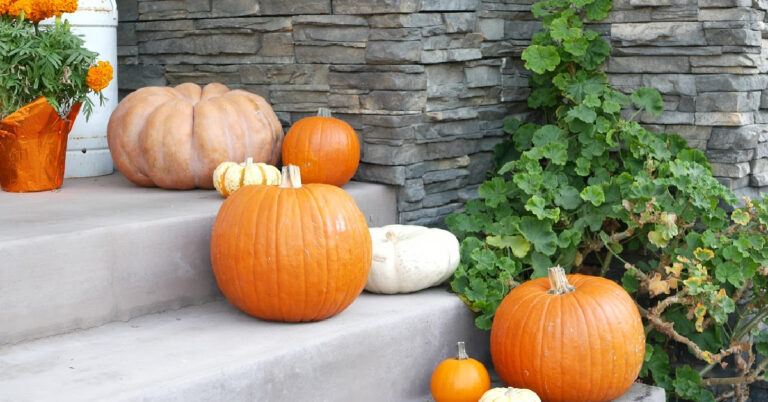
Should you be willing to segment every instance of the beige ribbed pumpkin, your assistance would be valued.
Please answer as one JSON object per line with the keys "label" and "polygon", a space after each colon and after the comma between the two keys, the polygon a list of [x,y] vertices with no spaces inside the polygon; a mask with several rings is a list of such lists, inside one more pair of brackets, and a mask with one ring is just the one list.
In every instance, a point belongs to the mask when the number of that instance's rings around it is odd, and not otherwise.
{"label": "beige ribbed pumpkin", "polygon": [[235,191],[246,185],[276,185],[280,184],[281,178],[281,173],[276,167],[263,163],[253,163],[253,158],[247,158],[246,162],[239,164],[235,162],[223,162],[214,170],[213,177],[214,188],[223,196],[227,197]]}
{"label": "beige ribbed pumpkin", "polygon": [[500,387],[496,388],[493,388],[484,393],[478,402],[541,402],[541,400],[535,392],[527,389],[509,387],[507,388]]}
{"label": "beige ribbed pumpkin", "polygon": [[256,161],[275,165],[279,162],[283,137],[282,127],[270,105],[262,97],[243,90],[230,90],[222,84],[212,83],[202,88],[194,83],[187,83],[172,87],[144,87],[126,96],[111,115],[107,131],[110,151],[117,169],[127,178],[140,186],[155,186],[172,189],[213,188],[213,170],[223,161],[242,161],[249,157]]}

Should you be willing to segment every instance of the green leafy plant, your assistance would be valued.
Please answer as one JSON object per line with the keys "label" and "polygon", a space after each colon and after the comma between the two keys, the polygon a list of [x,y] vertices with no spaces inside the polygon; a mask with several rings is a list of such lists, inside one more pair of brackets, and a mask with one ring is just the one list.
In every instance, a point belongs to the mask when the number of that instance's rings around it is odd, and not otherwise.
{"label": "green leafy plant", "polygon": [[[99,94],[101,104],[105,100],[100,90],[111,80],[112,68],[107,63],[108,71],[107,77],[103,77],[105,63],[98,67],[94,67],[98,53],[87,50],[82,39],[71,32],[69,22],[61,20],[60,11],[53,25],[39,25],[39,20],[55,13],[53,10],[42,10],[42,5],[28,2],[17,8],[18,16],[10,15],[9,6],[0,7],[0,119],[6,116],[40,96],[44,96],[57,112],[64,118],[75,103],[83,103],[82,111],[87,118],[92,113],[93,103],[86,95],[92,91]],[[88,84],[86,79],[90,75],[99,79]],[[34,20],[25,18],[25,10],[27,15],[34,15]],[[61,6],[71,7],[70,0]]]}
{"label": "green leafy plant", "polygon": [[[540,122],[505,121],[504,130],[510,136],[495,149],[493,176],[479,187],[480,199],[468,202],[464,213],[449,216],[445,223],[461,239],[461,262],[450,285],[476,313],[476,326],[488,330],[501,299],[520,281],[545,276],[548,267],[559,264],[572,272],[613,276],[633,295],[648,326],[648,352],[641,377],[667,389],[671,395],[690,400],[712,400],[714,396],[707,386],[730,384],[732,394],[743,399],[748,383],[763,379],[767,363],[756,364],[756,356],[768,351],[767,337],[754,330],[768,317],[763,311],[768,299],[768,252],[765,248],[766,203],[748,201],[730,215],[719,203],[737,206],[736,196],[717,182],[703,153],[691,148],[677,135],[650,132],[634,120],[642,113],[657,115],[663,112],[663,101],[657,90],[643,87],[628,96],[611,88],[605,73],[597,70],[609,53],[609,46],[596,32],[584,28],[584,21],[605,19],[611,7],[610,0],[546,0],[532,5],[534,16],[542,19],[543,31],[536,33],[522,57],[531,73],[528,106],[541,112]],[[736,369],[735,376],[725,380],[706,377],[714,366],[727,364]],[[674,363],[673,347],[701,363],[700,370]]]}

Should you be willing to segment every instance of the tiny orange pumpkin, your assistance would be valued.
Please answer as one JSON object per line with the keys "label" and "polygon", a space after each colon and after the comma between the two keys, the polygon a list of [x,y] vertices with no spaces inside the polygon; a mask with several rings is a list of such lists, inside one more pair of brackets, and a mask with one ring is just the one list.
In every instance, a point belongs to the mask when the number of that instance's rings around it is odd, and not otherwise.
{"label": "tiny orange pumpkin", "polygon": [[482,363],[468,356],[466,350],[464,342],[457,342],[457,357],[444,360],[437,366],[432,375],[430,387],[432,395],[436,402],[477,402],[485,392],[490,389],[490,378],[488,372]]}

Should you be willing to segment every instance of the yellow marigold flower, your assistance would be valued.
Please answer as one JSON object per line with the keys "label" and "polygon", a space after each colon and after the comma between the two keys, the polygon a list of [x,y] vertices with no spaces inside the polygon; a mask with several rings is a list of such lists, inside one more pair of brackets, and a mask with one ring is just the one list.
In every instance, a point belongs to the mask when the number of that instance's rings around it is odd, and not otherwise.
{"label": "yellow marigold flower", "polygon": [[108,61],[99,61],[96,66],[91,66],[86,77],[86,83],[89,88],[96,92],[99,92],[108,86],[113,77],[113,68]]}

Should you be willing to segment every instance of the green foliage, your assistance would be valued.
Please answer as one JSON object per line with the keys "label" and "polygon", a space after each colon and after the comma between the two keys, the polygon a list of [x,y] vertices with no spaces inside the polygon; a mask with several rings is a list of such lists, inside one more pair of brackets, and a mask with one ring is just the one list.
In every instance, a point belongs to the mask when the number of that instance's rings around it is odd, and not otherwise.
{"label": "green foliage", "polygon": [[[0,118],[7,116],[24,105],[41,96],[45,96],[48,101],[61,116],[65,116],[74,104],[83,102],[83,112],[87,118],[92,112],[93,103],[86,96],[90,90],[85,81],[89,68],[94,64],[97,54],[88,50],[83,47],[83,40],[71,32],[68,22],[61,22],[58,18],[55,25],[47,26],[38,26],[30,21],[8,16],[0,16]],[[102,103],[104,98],[99,94]]]}
{"label": "green foliage", "polygon": [[[534,35],[531,45],[522,55],[531,72],[529,106],[540,111],[544,119],[538,123],[506,120],[503,129],[510,136],[495,148],[493,176],[479,187],[479,199],[468,202],[464,213],[450,215],[445,223],[461,240],[461,262],[450,286],[477,313],[476,326],[489,330],[495,311],[504,296],[520,282],[546,275],[546,269],[557,264],[569,271],[605,275],[612,267],[620,271],[622,286],[642,304],[646,320],[674,324],[651,332],[641,377],[667,389],[670,395],[689,400],[715,400],[702,377],[713,365],[733,357],[724,351],[768,316],[768,251],[765,228],[768,224],[768,208],[764,202],[746,202],[730,214],[720,207],[721,201],[733,207],[739,202],[731,192],[716,181],[703,153],[687,147],[684,140],[677,135],[650,132],[632,119],[642,112],[658,115],[663,112],[663,101],[657,89],[641,88],[628,96],[612,89],[605,73],[597,70],[608,54],[608,44],[595,32],[584,28],[584,21],[605,18],[611,5],[609,0],[549,0],[536,2],[531,11],[542,20],[543,31]],[[688,367],[674,367],[670,361],[669,347],[683,348],[709,366],[700,372]],[[755,346],[757,353],[768,353],[768,336]],[[632,118],[622,119],[621,110],[631,105],[636,108]],[[755,378],[764,376],[765,365],[756,372],[741,372]],[[685,337],[691,344],[679,344],[674,335]]]}

